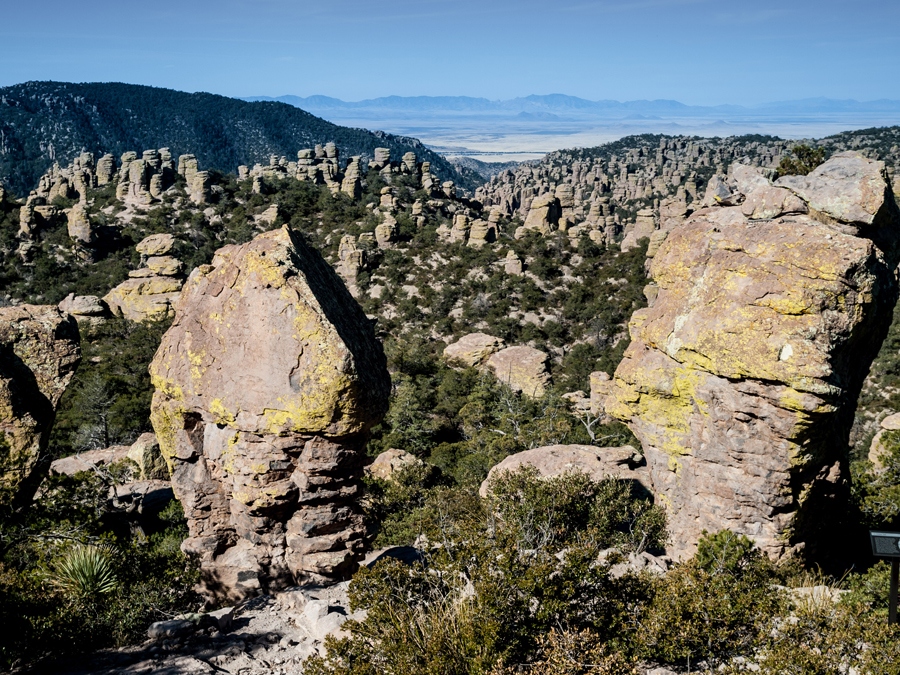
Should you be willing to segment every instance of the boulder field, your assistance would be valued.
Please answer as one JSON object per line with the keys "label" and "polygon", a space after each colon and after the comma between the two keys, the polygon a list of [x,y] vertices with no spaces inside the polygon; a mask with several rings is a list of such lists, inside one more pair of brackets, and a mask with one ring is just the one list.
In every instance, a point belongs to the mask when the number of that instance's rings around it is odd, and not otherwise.
{"label": "boulder field", "polygon": [[220,248],[211,264],[193,270],[178,301],[175,318],[150,367],[155,390],[151,418],[163,454],[170,466],[173,487],[185,510],[190,533],[182,549],[199,555],[207,594],[235,599],[301,583],[340,580],[353,572],[364,548],[364,529],[358,501],[368,430],[380,421],[387,409],[390,381],[383,352],[370,323],[333,269],[292,230],[284,228],[263,234],[247,244]]}
{"label": "boulder field", "polygon": [[651,262],[652,306],[635,312],[629,324],[631,342],[607,392],[605,411],[626,422],[642,443],[654,492],[668,510],[673,552],[690,555],[703,529],[713,532],[726,528],[748,536],[772,555],[804,547],[823,552],[838,539],[849,485],[848,438],[860,388],[891,321],[898,291],[895,273],[900,243],[900,216],[882,163],[849,151],[838,154],[806,176],[786,176],[774,182],[750,167],[736,166],[729,180],[711,181],[705,207],[671,230]]}

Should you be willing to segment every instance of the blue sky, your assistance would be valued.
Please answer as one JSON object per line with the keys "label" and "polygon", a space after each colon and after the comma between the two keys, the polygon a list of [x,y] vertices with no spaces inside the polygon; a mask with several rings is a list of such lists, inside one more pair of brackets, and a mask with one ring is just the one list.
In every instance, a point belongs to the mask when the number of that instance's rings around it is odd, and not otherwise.
{"label": "blue sky", "polygon": [[29,80],[118,81],[235,96],[324,95],[350,100],[390,95],[463,95],[502,99],[531,94],[563,93],[590,99],[675,99],[692,105],[745,104],[820,96],[863,100],[900,98],[900,1],[824,0],[738,2],[699,0],[382,0],[294,0],[157,0],[142,4],[99,0],[6,2],[0,14],[0,87]]}

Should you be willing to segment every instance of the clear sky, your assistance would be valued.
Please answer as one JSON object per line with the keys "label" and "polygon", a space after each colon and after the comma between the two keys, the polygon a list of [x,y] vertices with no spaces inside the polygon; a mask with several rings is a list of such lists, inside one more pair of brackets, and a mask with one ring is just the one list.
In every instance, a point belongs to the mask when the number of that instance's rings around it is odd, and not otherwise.
{"label": "clear sky", "polygon": [[593,100],[673,99],[694,105],[747,104],[821,96],[862,100],[900,99],[900,1],[896,0],[328,0],[152,0],[140,3],[105,0],[7,0],[0,9],[0,87],[29,80],[117,81],[236,96],[325,95],[351,100],[391,95],[463,95],[502,99],[531,94],[563,93]]}

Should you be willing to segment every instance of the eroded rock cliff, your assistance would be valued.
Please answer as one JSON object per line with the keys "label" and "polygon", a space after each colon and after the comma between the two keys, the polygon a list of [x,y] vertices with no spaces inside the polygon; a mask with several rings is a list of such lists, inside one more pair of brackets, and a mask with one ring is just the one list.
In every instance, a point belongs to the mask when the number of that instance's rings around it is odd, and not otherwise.
{"label": "eroded rock cliff", "polygon": [[211,264],[196,268],[184,286],[172,327],[166,334],[150,368],[156,388],[151,416],[162,451],[172,470],[172,483],[188,518],[190,534],[182,548],[200,554],[206,587],[210,594],[238,597],[287,584],[345,577],[352,572],[364,545],[364,529],[357,503],[364,448],[369,428],[379,422],[386,410],[390,384],[383,353],[369,322],[334,271],[291,230],[284,228],[261,235],[247,244],[220,248]]}
{"label": "eroded rock cliff", "polygon": [[896,270],[900,220],[883,164],[854,153],[841,153],[806,177],[784,177],[773,184],[762,175],[744,176],[740,172],[710,200],[717,205],[697,211],[687,222],[672,229],[652,261],[651,274],[657,287],[650,307],[636,312],[630,323],[631,343],[615,375],[605,409],[628,424],[642,442],[655,492],[668,509],[675,550],[689,554],[702,530],[728,529],[748,535],[772,555],[798,545],[817,547],[835,538],[846,503],[848,438],[859,389],[886,331],[897,296]]}

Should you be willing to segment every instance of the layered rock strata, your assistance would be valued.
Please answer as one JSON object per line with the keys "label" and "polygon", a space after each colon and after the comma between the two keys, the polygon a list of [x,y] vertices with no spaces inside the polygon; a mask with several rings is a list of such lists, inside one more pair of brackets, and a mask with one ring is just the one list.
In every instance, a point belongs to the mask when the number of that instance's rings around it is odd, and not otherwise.
{"label": "layered rock strata", "polygon": [[58,403],[71,380],[81,357],[78,326],[74,318],[50,306],[19,305],[0,309],[0,432],[8,450],[7,472],[0,476],[0,481],[14,492],[13,506],[25,505],[31,500],[50,463],[47,446]]}
{"label": "layered rock strata", "polygon": [[806,177],[785,177],[773,183],[761,173],[734,176],[725,183],[717,205],[702,209],[670,231],[652,261],[650,274],[658,287],[651,307],[637,311],[630,321],[631,342],[611,384],[605,410],[626,422],[642,442],[655,492],[668,509],[673,545],[677,553],[690,554],[702,530],[729,529],[751,537],[763,549],[774,556],[798,545],[819,549],[838,540],[838,527],[846,505],[848,437],[861,384],[888,328],[897,295],[896,269],[900,239],[900,219],[882,164],[854,153],[840,153]]}
{"label": "layered rock strata", "polygon": [[284,228],[261,235],[248,244],[221,248],[211,264],[196,268],[184,286],[174,321],[150,366],[155,390],[151,417],[162,453],[171,467],[173,487],[185,508],[190,534],[182,549],[200,556],[205,587],[208,595],[239,597],[284,585],[343,578],[352,573],[364,546],[365,530],[357,501],[369,427],[379,422],[386,410],[390,386],[385,359],[370,323],[334,271],[291,230]]}

